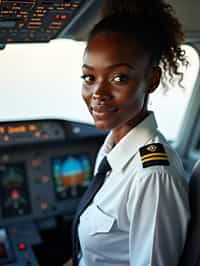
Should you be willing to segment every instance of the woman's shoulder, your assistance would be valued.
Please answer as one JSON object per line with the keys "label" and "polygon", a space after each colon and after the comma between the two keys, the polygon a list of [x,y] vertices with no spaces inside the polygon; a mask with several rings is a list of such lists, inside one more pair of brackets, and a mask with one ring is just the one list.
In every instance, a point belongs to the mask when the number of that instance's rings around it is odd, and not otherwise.
{"label": "woman's shoulder", "polygon": [[160,177],[163,176],[179,180],[184,183],[188,180],[180,157],[173,147],[161,136],[160,136],[153,139],[143,146],[140,147],[134,159],[134,162],[136,166],[137,179],[140,178],[148,178],[154,176]]}

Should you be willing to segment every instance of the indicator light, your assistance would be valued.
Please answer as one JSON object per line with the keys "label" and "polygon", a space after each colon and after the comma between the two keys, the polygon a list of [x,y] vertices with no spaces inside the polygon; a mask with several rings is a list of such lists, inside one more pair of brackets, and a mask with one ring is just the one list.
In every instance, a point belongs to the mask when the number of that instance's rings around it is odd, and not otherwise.
{"label": "indicator light", "polygon": [[18,199],[20,195],[18,190],[12,190],[11,192],[11,196],[13,200],[17,200]]}
{"label": "indicator light", "polygon": [[49,206],[48,207],[48,203],[44,202],[43,201],[40,205],[40,208],[43,210],[47,210]]}
{"label": "indicator light", "polygon": [[26,249],[26,244],[23,242],[22,242],[18,244],[18,249],[22,251]]}

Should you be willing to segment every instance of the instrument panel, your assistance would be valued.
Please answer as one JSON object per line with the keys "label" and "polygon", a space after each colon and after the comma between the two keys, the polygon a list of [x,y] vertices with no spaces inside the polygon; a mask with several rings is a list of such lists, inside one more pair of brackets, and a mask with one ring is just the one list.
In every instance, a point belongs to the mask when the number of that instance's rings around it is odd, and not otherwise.
{"label": "instrument panel", "polygon": [[67,211],[67,204],[71,201],[69,205],[73,209],[73,204],[82,194],[89,183],[91,178],[94,162],[99,145],[98,138],[100,142],[102,138],[102,133],[100,133],[92,126],[84,124],[59,120],[42,120],[40,121],[26,121],[18,122],[0,123],[0,146],[1,150],[0,157],[0,191],[1,195],[0,204],[0,220],[8,222],[19,217],[30,217],[36,219],[41,217],[46,214],[51,215],[61,211],[64,203],[63,212]]}
{"label": "instrument panel", "polygon": [[0,37],[1,43],[32,42],[47,42],[52,39],[56,38],[63,29],[71,20],[74,15],[77,11],[82,5],[86,1],[82,0],[55,0],[57,1],[49,0],[20,0],[16,1],[10,0],[0,0]]}
{"label": "instrument panel", "polygon": [[[39,219],[48,215],[55,215],[63,212],[73,212],[73,207],[77,200],[82,194],[88,185],[91,178],[94,161],[97,151],[91,146],[96,146],[95,142],[84,140],[80,140],[73,143],[55,143],[50,147],[32,147],[27,150],[23,148],[22,150],[17,149],[17,151],[3,152],[0,157],[0,189],[1,193],[0,206],[0,220],[8,222],[21,217],[35,219]],[[89,146],[92,148],[88,149]]]}
{"label": "instrument panel", "polygon": [[[47,225],[56,217],[73,217],[77,205],[82,195],[88,186],[92,177],[95,160],[97,152],[105,137],[105,133],[100,132],[93,126],[87,124],[60,120],[50,120],[20,121],[0,123],[0,200],[0,265],[7,265],[8,262],[12,261],[11,266],[26,265],[27,261],[27,256],[33,263],[29,265],[45,265],[47,262],[39,264],[32,250],[32,245],[42,243],[39,230],[41,226],[46,230]],[[2,232],[4,240],[1,241],[1,232]],[[26,249],[22,249],[25,244]],[[36,133],[40,132],[40,136]]]}
{"label": "instrument panel", "polygon": [[42,143],[46,142],[47,143],[61,140],[62,142],[65,138],[65,132],[63,128],[63,126],[61,126],[60,122],[56,121],[51,121],[46,120],[42,121],[38,121],[32,122],[32,123],[28,121],[20,122],[0,123],[0,147],[2,146],[6,146],[8,147],[14,145],[21,144]]}

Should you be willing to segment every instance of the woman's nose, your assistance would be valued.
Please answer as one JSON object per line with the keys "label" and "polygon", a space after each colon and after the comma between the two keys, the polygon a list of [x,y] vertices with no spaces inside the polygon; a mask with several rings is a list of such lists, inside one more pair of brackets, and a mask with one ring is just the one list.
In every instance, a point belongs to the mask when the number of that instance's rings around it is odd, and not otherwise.
{"label": "woman's nose", "polygon": [[110,95],[108,87],[104,84],[106,83],[102,84],[97,84],[97,85],[94,90],[93,93],[92,98],[94,99],[92,100],[100,101],[104,101],[110,99],[111,96]]}
{"label": "woman's nose", "polygon": [[97,102],[102,103],[106,101],[111,99],[111,96],[108,94],[98,94],[94,93],[92,96],[92,99]]}

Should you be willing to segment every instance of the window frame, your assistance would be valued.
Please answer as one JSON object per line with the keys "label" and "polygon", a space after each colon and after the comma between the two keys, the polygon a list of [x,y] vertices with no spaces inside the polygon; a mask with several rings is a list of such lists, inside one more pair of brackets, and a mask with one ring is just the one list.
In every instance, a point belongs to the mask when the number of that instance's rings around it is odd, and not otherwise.
{"label": "window frame", "polygon": [[[189,162],[189,168],[191,169],[195,161],[200,158],[200,149],[198,152],[195,147],[196,147],[198,140],[200,140],[200,106],[199,102],[200,96],[200,66],[199,68],[196,79],[195,81],[193,90],[189,101],[186,110],[185,114],[183,118],[179,132],[175,143],[173,143],[178,152],[181,156],[182,157],[184,162]],[[200,60],[200,43],[197,43],[189,42],[185,44],[187,44],[194,48],[196,51]]]}

